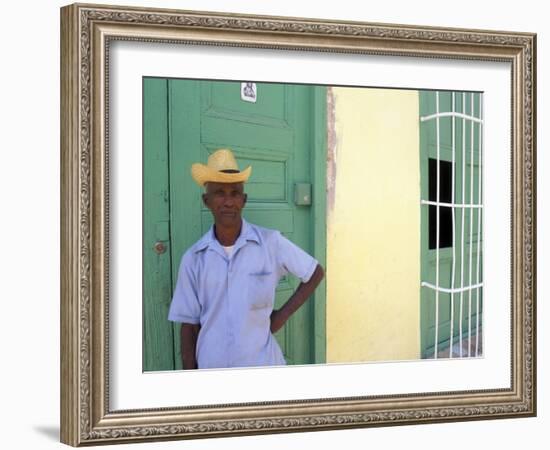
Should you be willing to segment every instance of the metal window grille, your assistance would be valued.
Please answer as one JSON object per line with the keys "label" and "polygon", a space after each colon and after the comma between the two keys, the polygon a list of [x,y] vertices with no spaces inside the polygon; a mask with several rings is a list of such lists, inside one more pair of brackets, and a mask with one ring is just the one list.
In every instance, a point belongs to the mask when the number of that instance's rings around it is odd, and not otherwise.
{"label": "metal window grille", "polygon": [[[422,280],[421,289],[433,290],[434,296],[423,296],[421,301],[434,301],[434,320],[433,359],[446,354],[441,350],[440,321],[440,308],[443,300],[449,302],[450,319],[448,336],[449,358],[480,356],[482,324],[482,313],[481,302],[483,287],[482,258],[482,229],[481,224],[483,215],[482,186],[482,146],[483,124],[482,95],[471,93],[451,93],[451,108],[447,111],[440,111],[440,92],[436,92],[434,97],[436,113],[420,116],[421,123],[435,121],[436,193],[436,200],[421,198],[420,203],[422,208],[435,207],[436,220],[435,253],[435,280]],[[441,120],[450,120],[451,136],[451,202],[442,202],[440,196]],[[452,238],[450,278],[447,286],[442,283],[440,269],[440,216],[442,207],[451,208],[452,216]],[[457,129],[461,132],[461,146],[457,148]],[[455,303],[458,302],[458,320],[455,320]],[[474,244],[474,231],[477,221],[477,236]],[[459,347],[454,355],[453,348],[457,343]],[[459,111],[455,110],[457,104],[461,106]],[[477,174],[473,172],[477,162]],[[475,316],[475,324],[471,323]],[[460,158],[456,160],[457,152]],[[476,111],[473,107],[477,103]]]}

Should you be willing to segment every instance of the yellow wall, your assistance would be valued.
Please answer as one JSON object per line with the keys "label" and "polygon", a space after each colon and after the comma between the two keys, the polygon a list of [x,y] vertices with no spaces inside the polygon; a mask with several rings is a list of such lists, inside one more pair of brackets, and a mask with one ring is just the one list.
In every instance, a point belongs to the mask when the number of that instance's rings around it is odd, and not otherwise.
{"label": "yellow wall", "polygon": [[419,120],[418,92],[401,90],[344,88],[330,88],[329,93],[329,134],[327,278],[327,362],[355,362],[359,361],[417,359],[420,355],[420,223]]}

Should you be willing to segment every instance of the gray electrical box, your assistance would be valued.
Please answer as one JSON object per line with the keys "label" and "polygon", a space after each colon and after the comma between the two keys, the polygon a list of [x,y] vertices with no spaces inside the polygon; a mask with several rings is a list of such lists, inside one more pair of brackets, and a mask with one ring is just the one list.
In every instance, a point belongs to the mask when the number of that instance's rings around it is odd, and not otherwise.
{"label": "gray electrical box", "polygon": [[310,206],[312,203],[311,188],[311,184],[307,183],[296,183],[294,191],[295,197],[294,201],[296,205],[301,206]]}

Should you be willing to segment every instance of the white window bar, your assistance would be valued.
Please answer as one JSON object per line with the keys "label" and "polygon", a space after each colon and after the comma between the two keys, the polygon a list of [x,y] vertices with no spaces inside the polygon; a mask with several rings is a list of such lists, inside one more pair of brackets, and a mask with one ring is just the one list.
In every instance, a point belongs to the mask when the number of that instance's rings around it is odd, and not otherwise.
{"label": "white window bar", "polygon": [[[446,207],[457,208],[483,208],[483,204],[468,204],[450,203],[440,202],[425,200],[421,200],[421,204]],[[454,170],[453,172],[453,179],[454,177]]]}
{"label": "white window bar", "polygon": [[[453,358],[454,323],[454,307],[455,261],[455,207],[452,207],[451,211],[452,217],[452,257],[451,280],[450,328],[449,345],[449,358]],[[452,92],[451,100],[452,118],[452,123],[451,125],[452,129],[451,140],[452,154],[451,177],[452,177],[451,184],[451,201],[455,203],[455,138],[455,92]]]}
{"label": "white window bar", "polygon": [[427,282],[423,282],[420,284],[424,287],[426,287],[436,291],[454,294],[455,293],[459,293],[467,291],[469,291],[481,288],[483,285],[483,283],[479,283],[475,285],[466,286],[459,288],[446,288],[434,285]]}
{"label": "white window bar", "polygon": [[[461,197],[463,204],[465,201],[465,170],[466,166],[465,159],[465,138],[466,140],[465,130],[466,124],[463,120],[462,127],[462,197]],[[464,231],[465,213],[465,209],[462,209],[461,222],[461,281],[460,286],[464,288]],[[463,358],[463,348],[462,344],[463,338],[463,290],[460,293],[460,304],[459,308],[460,318],[459,322],[460,324],[459,343],[460,341],[459,350],[459,356]],[[465,102],[466,96],[464,92],[462,95],[462,112],[465,113]]]}
{"label": "white window bar", "polygon": [[[470,203],[473,203],[474,173],[474,125],[472,121],[470,125],[470,199]],[[470,210],[470,223],[469,230],[470,234],[469,245],[469,272],[468,283],[472,285],[472,268],[473,246],[473,210]],[[468,357],[471,357],[471,323],[472,301],[471,290],[467,293],[469,294],[468,307]],[[474,94],[470,93],[470,106],[471,114],[473,117],[474,109]]]}
{"label": "white window bar", "polygon": [[[478,141],[478,203],[481,204],[482,200],[481,192],[482,188],[482,126],[480,122],[479,128]],[[479,343],[480,331],[479,327],[480,323],[480,297],[481,289],[477,287],[476,294],[476,340],[475,357],[479,356]],[[480,208],[478,211],[478,227],[477,234],[478,232],[477,249],[477,264],[476,283],[479,284],[480,278],[480,264],[481,242],[481,228],[482,212]],[[479,117],[482,118],[482,96],[480,93],[479,98]]]}
{"label": "white window bar", "polygon": [[[437,150],[436,169],[436,200],[438,204],[440,201],[440,127],[439,104],[439,91],[436,91],[436,146]],[[436,205],[436,285],[439,286],[439,249],[440,227],[440,207]],[[438,330],[439,320],[439,291],[435,290],[435,331],[434,354],[434,359],[437,359],[438,355],[438,337],[439,328]]]}
{"label": "white window bar", "polygon": [[422,122],[440,118],[443,117],[457,117],[474,122],[482,123],[481,122],[483,121],[479,118],[475,117],[472,115],[467,115],[463,113],[459,113],[454,111],[452,112],[446,112],[438,113],[426,116],[421,116],[420,120]]}

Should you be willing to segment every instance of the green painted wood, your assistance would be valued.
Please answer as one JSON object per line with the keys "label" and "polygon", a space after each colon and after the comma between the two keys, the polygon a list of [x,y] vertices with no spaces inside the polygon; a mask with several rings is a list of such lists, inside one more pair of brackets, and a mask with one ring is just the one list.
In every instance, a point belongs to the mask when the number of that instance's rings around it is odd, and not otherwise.
{"label": "green painted wood", "polygon": [[[201,190],[193,181],[190,174],[190,167],[193,162],[202,161],[201,147],[200,82],[193,80],[168,80],[169,131],[170,179],[172,239],[172,287],[175,286],[180,261],[183,254],[202,234],[201,217],[197,212],[201,210]],[[180,324],[173,324],[174,334],[175,368],[182,369],[181,355]]]}
{"label": "green painted wood", "polygon": [[[172,293],[169,208],[170,193],[168,187],[168,151],[167,128],[168,121],[167,112],[167,80],[145,78],[143,82],[143,103],[144,107],[143,124],[143,183],[145,188],[143,192],[143,358],[143,371],[174,369],[173,329],[166,320]],[[164,253],[158,254],[154,248],[156,242],[160,242],[167,248]]]}
{"label": "green painted wood", "polygon": [[[290,172],[287,179],[288,193],[286,205],[293,210],[293,233],[287,233],[288,238],[313,255],[313,249],[310,237],[313,231],[312,208],[308,206],[295,206],[294,201],[294,183],[312,183],[311,171],[312,146],[311,142],[312,118],[312,89],[307,86],[284,86],[287,93],[286,99],[287,121],[293,132],[293,147],[289,150],[290,156],[289,166]],[[314,299],[310,299],[306,304],[291,317],[285,327],[287,343],[285,347],[285,355],[289,364],[305,364],[314,362]],[[293,290],[298,287],[299,281],[295,277],[290,277]],[[287,293],[281,300],[285,301],[291,293]],[[289,128],[281,128],[285,131]]]}
{"label": "green painted wood", "polygon": [[[190,177],[189,170],[193,162],[207,160],[209,154],[219,147],[228,147],[233,150],[241,167],[253,166],[252,176],[246,187],[249,198],[243,214],[246,219],[259,225],[278,229],[286,236],[324,263],[326,241],[324,215],[324,186],[326,145],[324,139],[326,124],[322,114],[313,112],[327,107],[321,99],[325,89],[281,84],[259,83],[257,103],[243,102],[240,97],[240,82],[212,82],[193,80],[168,80],[169,105],[170,189],[171,208],[172,282],[176,280],[178,266],[182,253],[205,232],[212,222],[212,217],[200,200],[201,190]],[[303,364],[324,361],[324,287],[299,310],[276,336],[283,350],[288,364]],[[314,183],[314,207],[294,205],[294,184],[298,182]],[[276,308],[286,301],[298,284],[298,280],[290,276],[282,279],[276,293]],[[176,328],[174,335],[174,352],[179,355],[179,334]],[[176,368],[181,363],[176,355]]]}
{"label": "green painted wood", "polygon": [[[479,169],[479,139],[480,125],[457,118],[440,118],[440,129],[439,136],[441,160],[452,162],[452,130],[454,125],[455,135],[455,203],[478,203]],[[439,285],[446,288],[451,288],[453,284],[452,261],[454,252],[455,263],[454,287],[466,286],[477,283],[478,221],[480,217],[480,210],[464,209],[464,221],[462,221],[462,209],[455,209],[454,239],[455,247],[439,248]],[[478,290],[454,294],[453,323],[453,336],[451,336],[451,294],[439,292],[438,351],[460,340],[460,329],[462,325],[463,339],[467,337],[469,327],[473,336],[476,331],[476,303]],[[421,344],[421,356],[427,358],[433,357],[435,349],[435,306],[436,296],[434,290],[424,287],[421,290]],[[428,199],[428,158],[437,158],[437,141],[436,120],[420,122],[420,154],[421,198]],[[429,207],[424,205],[421,210],[421,280],[436,285],[436,250],[428,248],[428,233]],[[420,117],[436,113],[436,93],[432,91],[420,91]],[[455,111],[471,114],[471,93],[455,92]],[[439,112],[450,112],[452,108],[452,92],[439,92]],[[480,94],[474,94],[474,116],[479,118],[479,108]],[[471,135],[473,129],[473,149],[473,178],[471,174]],[[480,255],[480,281],[483,274],[482,255]],[[480,314],[483,309],[483,296],[480,290]],[[463,299],[462,318],[460,314],[460,298]],[[472,202],[470,196],[472,178],[473,179]],[[480,239],[479,251],[482,251],[482,239]],[[472,230],[472,237],[470,246],[470,230]],[[464,243],[464,253],[460,250]],[[463,166],[463,154],[466,158]]]}
{"label": "green painted wood", "polygon": [[[326,250],[327,234],[326,211],[327,201],[326,197],[327,189],[326,185],[327,177],[327,89],[323,87],[315,87],[313,91],[313,126],[311,136],[313,144],[312,160],[313,166],[313,222],[312,245],[317,259],[324,263],[325,270],[329,270],[326,266]],[[314,362],[320,364],[326,362],[326,283],[324,279],[316,290],[314,298]]]}

